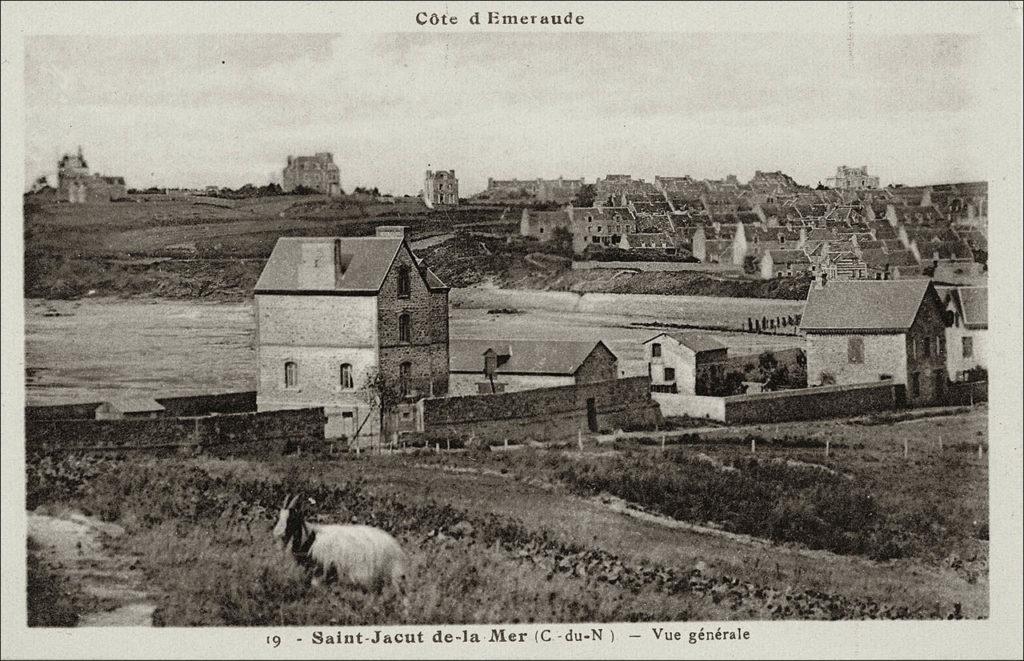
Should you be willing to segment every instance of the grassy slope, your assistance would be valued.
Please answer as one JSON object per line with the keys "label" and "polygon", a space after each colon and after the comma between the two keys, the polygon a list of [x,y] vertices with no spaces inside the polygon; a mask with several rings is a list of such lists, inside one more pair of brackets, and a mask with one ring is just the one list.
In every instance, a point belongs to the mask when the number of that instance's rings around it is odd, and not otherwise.
{"label": "grassy slope", "polygon": [[[876,428],[877,444],[857,438],[860,426],[844,425],[851,435],[834,435],[833,455],[826,461],[818,450],[760,443],[757,458],[766,463],[782,460],[824,464],[850,477],[851,487],[867,491],[907,543],[901,560],[885,562],[804,549],[801,545],[743,542],[718,535],[668,528],[626,517],[587,497],[593,490],[565,475],[565,465],[617,466],[617,462],[647,463],[636,452],[649,453],[657,466],[657,451],[641,450],[624,454],[588,453],[584,458],[532,452],[349,458],[339,463],[287,458],[271,462],[199,460],[140,461],[127,471],[98,467],[88,479],[63,489],[53,467],[30,476],[30,507],[44,500],[70,502],[119,521],[131,532],[123,542],[144,556],[153,580],[169,589],[160,613],[166,624],[309,622],[314,609],[329,605],[340,623],[399,621],[419,622],[565,620],[809,617],[863,617],[887,607],[886,616],[945,617],[959,604],[968,618],[987,615],[987,542],[978,539],[978,522],[987,519],[985,467],[966,448],[983,415],[941,419],[949,439],[941,457],[917,445],[911,462],[894,462],[888,445],[906,425]],[[358,599],[345,590],[311,593],[268,547],[267,533],[277,498],[302,482],[333,521],[355,518],[394,530],[413,555],[414,614],[390,617],[388,595],[356,607]],[[674,450],[742,466],[749,449],[725,444]],[[464,520],[475,530],[463,538],[453,528]],[[720,494],[722,503],[743,502],[740,494]],[[936,421],[911,423],[928,427],[934,437]],[[810,476],[820,469],[807,467],[793,471]]]}

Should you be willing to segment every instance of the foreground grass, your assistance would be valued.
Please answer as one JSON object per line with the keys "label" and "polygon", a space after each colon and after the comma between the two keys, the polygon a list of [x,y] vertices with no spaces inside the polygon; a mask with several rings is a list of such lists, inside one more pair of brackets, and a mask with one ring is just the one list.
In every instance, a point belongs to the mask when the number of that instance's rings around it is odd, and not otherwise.
{"label": "foreground grass", "polygon": [[[956,609],[944,599],[908,608],[896,600],[885,602],[784,585],[750,582],[694,564],[664,564],[606,550],[601,529],[568,538],[547,528],[523,526],[519,516],[534,520],[533,511],[520,509],[518,516],[498,515],[492,510],[465,510],[419,497],[401,479],[384,492],[361,479],[339,479],[334,468],[307,459],[274,461],[153,459],[126,461],[94,460],[42,461],[29,466],[29,503],[62,502],[121,523],[129,533],[121,540],[125,551],[140,555],[153,586],[164,595],[155,621],[170,625],[335,623],[342,624],[656,620],[800,618],[805,619],[943,617]],[[310,589],[304,576],[274,549],[268,534],[282,493],[300,491],[314,498],[331,521],[353,520],[381,527],[396,535],[411,555],[409,609],[402,608],[395,594],[371,595],[339,587]],[[422,480],[427,473],[390,463],[407,480]],[[513,491],[488,492],[506,504]],[[358,474],[370,465],[337,466]],[[561,517],[572,503],[563,499]]]}

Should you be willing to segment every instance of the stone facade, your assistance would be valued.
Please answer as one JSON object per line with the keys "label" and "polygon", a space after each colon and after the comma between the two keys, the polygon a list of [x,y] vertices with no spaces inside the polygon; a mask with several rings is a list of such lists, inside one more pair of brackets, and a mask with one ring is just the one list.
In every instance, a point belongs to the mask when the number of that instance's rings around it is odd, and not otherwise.
{"label": "stone facade", "polygon": [[[727,348],[696,334],[662,334],[647,341],[644,347],[652,391],[659,393],[674,393],[692,395],[713,395],[724,381],[728,355]],[[700,340],[695,346],[686,346],[692,343],[687,336]]]}
{"label": "stone facade", "polygon": [[837,166],[836,176],[828,179],[828,186],[832,188],[848,190],[849,189],[875,189],[879,188],[880,180],[878,176],[870,176],[867,171],[867,166],[855,167],[850,167],[845,165]]}
{"label": "stone facade", "polygon": [[283,169],[282,184],[282,190],[290,192],[301,186],[319,193],[334,196],[340,195],[341,190],[339,169],[333,161],[333,155],[328,152],[319,152],[312,156],[287,156],[287,166]]}
{"label": "stone facade", "polygon": [[423,193],[423,200],[428,208],[435,208],[439,206],[456,206],[459,202],[459,196],[458,181],[453,170],[446,171],[442,170],[437,171],[427,170],[425,174]]}
{"label": "stone facade", "polygon": [[386,271],[376,290],[336,291],[331,269],[317,268],[312,276],[327,274],[326,280],[302,276],[307,257],[330,264],[330,256],[313,255],[320,244],[303,245],[291,255],[302,255],[292,291],[277,284],[257,285],[255,296],[258,384],[257,407],[259,411],[323,406],[328,419],[327,437],[373,437],[380,433],[379,411],[373,407],[373,391],[366,387],[376,373],[383,374],[388,387],[402,394],[405,402],[428,396],[442,396],[448,393],[448,289],[418,264],[404,237],[404,228],[379,228],[377,237],[345,240],[344,251],[358,250],[358,242],[384,238],[397,231],[402,243],[396,252],[382,253],[389,262],[376,267]]}

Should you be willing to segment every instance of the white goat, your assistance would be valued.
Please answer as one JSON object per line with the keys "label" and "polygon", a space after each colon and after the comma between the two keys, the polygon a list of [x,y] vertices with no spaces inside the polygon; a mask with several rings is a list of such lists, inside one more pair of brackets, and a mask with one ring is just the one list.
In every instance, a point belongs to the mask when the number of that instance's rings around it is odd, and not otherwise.
{"label": "white goat", "polygon": [[306,522],[299,495],[284,501],[273,534],[286,550],[290,542],[292,555],[300,565],[314,568],[313,585],[319,582],[315,576],[317,567],[322,570],[324,581],[329,581],[332,570],[339,581],[378,592],[389,582],[401,595],[406,563],[405,554],[396,540],[386,532],[374,527],[362,525],[318,524]]}

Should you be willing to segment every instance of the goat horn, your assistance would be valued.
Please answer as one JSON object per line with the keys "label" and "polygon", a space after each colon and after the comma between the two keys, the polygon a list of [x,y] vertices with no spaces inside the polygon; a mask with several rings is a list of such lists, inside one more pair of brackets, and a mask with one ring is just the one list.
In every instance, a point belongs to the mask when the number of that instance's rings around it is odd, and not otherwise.
{"label": "goat horn", "polygon": [[296,494],[291,500],[286,509],[292,509],[296,505],[300,498],[300,495]]}
{"label": "goat horn", "polygon": [[282,509],[288,509],[289,507],[288,503],[291,497],[290,494],[286,494],[286,496],[282,504]]}

